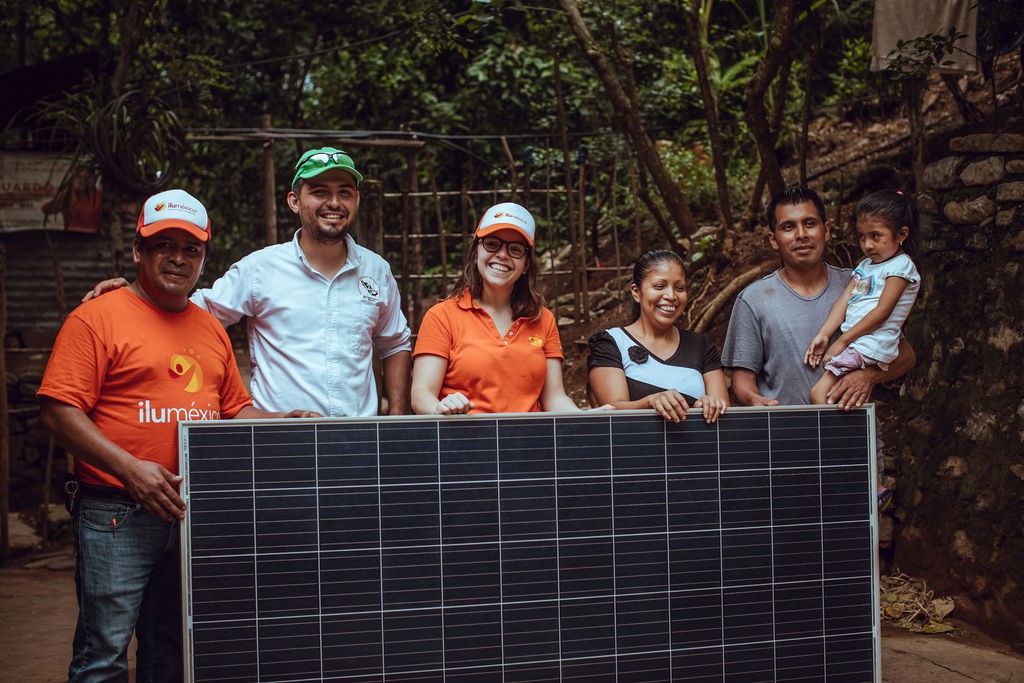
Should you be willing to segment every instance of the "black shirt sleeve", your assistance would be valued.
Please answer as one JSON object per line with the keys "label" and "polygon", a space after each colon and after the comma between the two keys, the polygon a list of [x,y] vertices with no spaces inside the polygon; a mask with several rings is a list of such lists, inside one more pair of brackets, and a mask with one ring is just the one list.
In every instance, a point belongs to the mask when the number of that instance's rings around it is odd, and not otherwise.
{"label": "black shirt sleeve", "polygon": [[723,368],[720,353],[709,334],[701,334],[701,339],[704,346],[703,357],[703,362],[701,370],[701,374]]}
{"label": "black shirt sleeve", "polygon": [[623,368],[620,352],[615,341],[607,331],[603,330],[591,335],[589,342],[588,371],[595,367],[611,367],[621,369]]}

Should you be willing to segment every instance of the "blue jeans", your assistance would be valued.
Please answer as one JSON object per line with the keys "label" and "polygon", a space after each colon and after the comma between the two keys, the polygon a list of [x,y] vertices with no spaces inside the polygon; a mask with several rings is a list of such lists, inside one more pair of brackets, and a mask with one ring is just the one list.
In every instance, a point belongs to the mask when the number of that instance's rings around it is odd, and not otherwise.
{"label": "blue jeans", "polygon": [[182,680],[182,641],[180,568],[178,524],[164,521],[131,504],[86,497],[81,497],[74,520],[76,560],[75,576],[79,610],[73,646],[74,652],[69,671],[69,682],[128,681],[127,650],[134,630],[138,641],[136,679],[137,683]]}

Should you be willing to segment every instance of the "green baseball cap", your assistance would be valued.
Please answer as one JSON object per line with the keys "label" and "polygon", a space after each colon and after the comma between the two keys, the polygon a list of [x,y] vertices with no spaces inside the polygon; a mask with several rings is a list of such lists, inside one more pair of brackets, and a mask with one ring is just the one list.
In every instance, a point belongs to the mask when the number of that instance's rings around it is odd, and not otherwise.
{"label": "green baseball cap", "polygon": [[296,172],[291,184],[293,186],[301,179],[306,179],[314,177],[326,171],[334,169],[341,169],[353,175],[357,183],[362,181],[363,176],[355,167],[352,159],[345,151],[330,147],[323,147],[306,151],[300,158],[295,166]]}

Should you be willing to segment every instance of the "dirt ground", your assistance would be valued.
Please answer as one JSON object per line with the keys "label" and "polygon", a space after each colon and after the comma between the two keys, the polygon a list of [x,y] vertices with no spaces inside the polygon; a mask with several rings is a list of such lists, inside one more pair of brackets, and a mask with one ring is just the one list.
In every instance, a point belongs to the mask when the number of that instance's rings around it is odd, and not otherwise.
{"label": "dirt ground", "polygon": [[[70,547],[63,546],[44,553],[36,553],[29,562],[15,561],[0,569],[0,681],[15,683],[54,683],[65,680],[77,610],[73,578],[73,555]],[[966,624],[952,620],[958,629],[950,635],[917,635],[884,626],[882,632],[882,682],[887,683],[959,683],[963,682],[1016,683],[1024,681],[1024,657],[1014,654],[1009,647],[989,639]]]}

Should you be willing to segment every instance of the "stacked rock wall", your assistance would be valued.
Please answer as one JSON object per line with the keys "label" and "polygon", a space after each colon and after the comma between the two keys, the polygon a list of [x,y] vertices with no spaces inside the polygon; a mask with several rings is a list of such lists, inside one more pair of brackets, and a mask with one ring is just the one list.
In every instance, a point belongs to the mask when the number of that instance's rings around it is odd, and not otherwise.
{"label": "stacked rock wall", "polygon": [[[48,355],[46,351],[22,351],[8,350],[6,386],[9,407],[11,504],[11,509],[21,511],[38,508],[42,504],[47,457],[51,447],[50,432],[42,425],[39,415],[39,406],[35,394],[38,389]],[[67,470],[64,450],[54,446],[51,463],[51,483],[50,502],[60,501],[60,488]]]}
{"label": "stacked rock wall", "polygon": [[917,195],[921,209],[921,251],[917,260],[923,279],[922,293],[908,324],[908,335],[918,355],[918,367],[909,375],[901,405],[903,425],[897,444],[899,477],[895,562],[901,570],[927,579],[933,589],[954,594],[959,615],[1024,649],[1024,517],[1024,261],[1024,134],[977,134],[951,139],[948,156],[927,166],[924,189]]}

